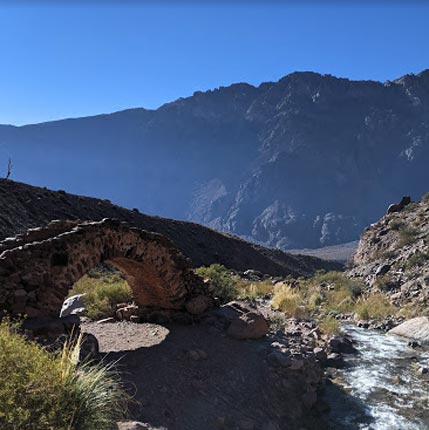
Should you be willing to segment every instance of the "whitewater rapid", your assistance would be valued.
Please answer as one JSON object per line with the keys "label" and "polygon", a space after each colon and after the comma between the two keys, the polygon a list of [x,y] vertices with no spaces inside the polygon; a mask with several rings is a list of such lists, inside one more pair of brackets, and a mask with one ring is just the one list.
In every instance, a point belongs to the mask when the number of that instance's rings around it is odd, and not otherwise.
{"label": "whitewater rapid", "polygon": [[410,348],[406,339],[376,331],[359,328],[353,325],[344,325],[342,331],[354,340],[358,354],[345,356],[346,364],[344,368],[333,371],[334,383],[326,389],[326,400],[330,408],[330,424],[333,429],[355,430],[429,430],[429,379],[424,376],[418,374],[417,369],[421,367],[429,367],[429,352]]}

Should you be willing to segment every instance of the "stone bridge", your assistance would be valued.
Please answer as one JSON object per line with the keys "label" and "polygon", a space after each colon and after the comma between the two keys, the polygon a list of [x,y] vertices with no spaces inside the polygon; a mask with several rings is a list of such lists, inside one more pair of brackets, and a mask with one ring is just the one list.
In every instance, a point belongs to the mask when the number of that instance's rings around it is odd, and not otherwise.
{"label": "stone bridge", "polygon": [[58,316],[63,301],[74,283],[91,270],[103,262],[109,263],[123,272],[133,292],[135,302],[139,305],[164,309],[183,310],[188,303],[208,296],[207,288],[203,281],[191,270],[190,261],[181,254],[171,241],[158,234],[130,227],[118,221],[106,219],[100,222],[54,221],[44,228],[31,229],[26,233],[0,242],[0,311],[4,310],[12,315],[25,314],[29,317],[37,317]]}

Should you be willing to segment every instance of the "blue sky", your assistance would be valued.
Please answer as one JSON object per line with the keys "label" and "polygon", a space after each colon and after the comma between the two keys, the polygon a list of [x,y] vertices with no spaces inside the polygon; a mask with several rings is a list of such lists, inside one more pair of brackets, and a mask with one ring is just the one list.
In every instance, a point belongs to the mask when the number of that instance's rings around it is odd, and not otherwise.
{"label": "blue sky", "polygon": [[135,107],[155,108],[166,102],[203,90],[245,81],[256,85],[264,81],[275,80],[295,70],[310,70],[355,79],[389,80],[410,72],[416,73],[429,67],[429,2],[352,2],[345,6],[338,2],[268,2],[212,2],[203,7],[196,2],[143,2],[138,6],[132,2],[78,2],[71,6],[61,2],[19,2],[13,6],[11,2],[0,2],[0,123],[18,125],[68,117],[84,116]]}

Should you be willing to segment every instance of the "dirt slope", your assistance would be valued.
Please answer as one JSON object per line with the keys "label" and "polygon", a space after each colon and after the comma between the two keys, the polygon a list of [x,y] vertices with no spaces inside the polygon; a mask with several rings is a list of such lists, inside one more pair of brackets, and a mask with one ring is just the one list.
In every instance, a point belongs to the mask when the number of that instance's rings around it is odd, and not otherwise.
{"label": "dirt slope", "polygon": [[294,255],[252,244],[234,236],[223,234],[197,224],[141,214],[136,210],[129,210],[113,204],[109,201],[69,194],[62,191],[54,191],[8,180],[0,180],[0,239],[20,233],[29,228],[46,225],[51,219],[63,219],[100,220],[104,218],[115,218],[144,229],[162,234],[171,239],[185,255],[189,257],[195,266],[219,263],[236,270],[241,271],[251,268],[273,276],[300,275],[309,275],[320,269],[332,270],[341,268],[340,264],[333,262],[326,262],[313,257]]}

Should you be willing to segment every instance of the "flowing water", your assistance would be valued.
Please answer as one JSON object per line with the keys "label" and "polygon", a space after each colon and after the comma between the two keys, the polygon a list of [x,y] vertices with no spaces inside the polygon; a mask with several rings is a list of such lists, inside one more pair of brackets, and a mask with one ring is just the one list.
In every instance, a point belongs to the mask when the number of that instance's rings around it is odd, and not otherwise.
{"label": "flowing water", "polygon": [[375,331],[362,329],[352,325],[345,325],[342,330],[354,340],[359,353],[346,356],[346,368],[334,370],[335,384],[330,385],[326,391],[326,400],[331,408],[330,415],[330,429],[347,430],[429,430],[429,385],[428,378],[417,373],[417,367],[422,366],[429,366],[429,351],[415,350],[407,346],[407,340],[396,336]]}

